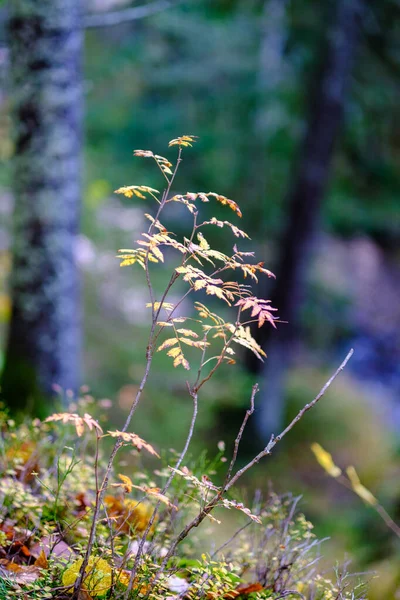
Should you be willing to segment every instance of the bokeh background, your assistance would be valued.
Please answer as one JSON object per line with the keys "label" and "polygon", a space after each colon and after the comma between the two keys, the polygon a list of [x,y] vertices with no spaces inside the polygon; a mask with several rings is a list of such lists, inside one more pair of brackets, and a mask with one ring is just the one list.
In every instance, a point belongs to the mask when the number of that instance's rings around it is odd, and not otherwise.
{"label": "bokeh background", "polygon": [[[318,407],[304,418],[273,457],[255,469],[247,480],[248,494],[271,483],[277,492],[291,491],[303,495],[302,508],[321,537],[330,536],[324,546],[327,557],[341,560],[349,554],[356,568],[382,573],[375,598],[397,598],[399,542],[370,507],[326,477],[310,452],[310,444],[317,441],[331,452],[340,466],[355,465],[364,484],[377,496],[395,520],[400,521],[400,336],[399,166],[400,146],[400,3],[396,0],[295,0],[209,0],[129,2],[122,0],[90,0],[82,5],[78,23],[84,37],[82,78],[76,82],[83,94],[83,137],[76,151],[84,157],[79,234],[74,237],[74,252],[81,276],[83,308],[81,378],[97,399],[112,399],[110,418],[120,425],[140,381],[145,359],[145,340],[149,320],[145,280],[137,267],[119,270],[116,249],[129,248],[147,226],[142,212],[152,209],[147,201],[112,194],[120,185],[143,184],[160,189],[162,178],[150,161],[131,156],[136,147],[174,158],[167,141],[181,134],[199,135],[198,143],[186,152],[175,186],[175,193],[213,190],[235,200],[243,210],[241,225],[252,237],[251,247],[278,278],[260,289],[278,308],[283,322],[262,340],[272,361],[259,368],[243,353],[240,364],[223,370],[203,392],[192,453],[215,452],[219,439],[231,444],[246,410],[252,384],[258,380],[262,388],[253,422],[244,441],[241,461],[249,457],[304,404],[312,399],[352,346],[355,356]],[[18,206],[13,166],[17,156],[15,104],[22,81],[16,82],[7,22],[9,7],[3,2],[0,59],[0,155],[3,162],[0,177],[0,366],[7,363],[7,344],[12,302],[13,211],[33,209]],[[181,448],[192,412],[185,388],[185,376],[159,356],[135,422],[135,431],[157,446]],[[155,287],[161,291],[169,278],[168,264],[154,269]],[[185,216],[178,212],[168,225],[180,234],[185,233]],[[210,240],[228,251],[232,239],[220,235]],[[44,209],[51,212],[51,194]]]}

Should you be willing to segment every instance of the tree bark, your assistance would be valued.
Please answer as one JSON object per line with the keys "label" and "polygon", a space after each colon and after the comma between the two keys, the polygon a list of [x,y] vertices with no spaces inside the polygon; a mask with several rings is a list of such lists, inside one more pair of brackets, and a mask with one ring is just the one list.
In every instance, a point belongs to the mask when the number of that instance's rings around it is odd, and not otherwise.
{"label": "tree bark", "polygon": [[81,361],[79,280],[75,257],[81,195],[82,101],[81,67],[82,43],[80,0],[14,0],[10,3],[8,25],[13,129],[15,133],[15,150],[12,162],[15,205],[13,231],[13,262],[11,278],[12,313],[1,383],[1,395],[13,412],[44,412],[55,392],[54,386],[77,391]]}
{"label": "tree bark", "polygon": [[357,43],[360,16],[363,8],[363,0],[336,0],[336,15],[328,32],[325,52],[322,52],[322,61],[314,86],[309,109],[309,116],[300,152],[300,157],[295,178],[287,199],[287,220],[280,244],[281,255],[275,272],[277,276],[275,287],[268,294],[273,306],[277,307],[281,320],[288,322],[274,331],[263,328],[254,333],[269,356],[263,366],[249,358],[250,371],[257,373],[262,372],[261,407],[257,422],[258,431],[264,439],[281,424],[284,407],[283,387],[286,371],[291,361],[294,343],[298,332],[298,317],[305,293],[307,269],[310,260],[312,247],[316,235],[322,203],[328,184],[330,167],[334,149],[334,143],[341,124],[347,86]]}

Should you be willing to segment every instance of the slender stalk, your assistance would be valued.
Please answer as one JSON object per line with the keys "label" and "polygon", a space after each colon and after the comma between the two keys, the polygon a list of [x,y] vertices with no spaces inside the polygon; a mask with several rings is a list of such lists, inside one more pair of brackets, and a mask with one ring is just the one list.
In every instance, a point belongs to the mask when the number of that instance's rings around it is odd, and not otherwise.
{"label": "slender stalk", "polygon": [[[201,370],[206,350],[206,345],[207,333],[205,333],[203,337],[204,344],[197,375],[194,385],[191,388],[187,381],[187,384],[188,391],[193,400],[194,409],[185,445],[175,464],[174,470],[179,469],[188,450],[193,434],[198,412],[198,395],[195,390],[201,376]],[[125,597],[127,599],[132,587],[140,562],[143,553],[143,549],[149,532],[153,524],[161,502],[158,502],[153,513],[146,529],[141,539],[138,550],[136,555],[133,569],[131,573],[129,584]],[[165,494],[169,488],[175,475],[175,471],[172,472],[162,490],[162,494]],[[155,577],[157,582],[159,574]]]}
{"label": "slender stalk", "polygon": [[[400,538],[400,528],[398,524],[394,521],[386,510],[381,504],[377,503],[378,504],[369,504],[375,511],[380,516],[387,526],[396,536]],[[345,476],[341,475],[335,478],[339,483],[351,491],[356,493],[350,481],[345,477]]]}
{"label": "slender stalk", "polygon": [[233,468],[236,462],[239,447],[247,422],[250,417],[254,412],[254,401],[255,397],[259,390],[258,384],[255,384],[252,389],[252,392],[250,402],[250,409],[247,410],[243,421],[237,436],[235,440],[234,447],[232,458],[227,472],[224,485],[226,486],[230,479]]}
{"label": "slender stalk", "polygon": [[[98,518],[115,458],[120,448],[123,444],[122,438],[118,437],[111,453],[105,472],[101,486],[96,485],[96,498],[87,547],[80,571],[74,586],[74,592],[73,599],[77,600],[85,577],[85,573],[93,547],[97,526]],[[132,418],[141,398],[143,390],[147,382],[150,370],[154,352],[154,333],[159,312],[161,307],[156,312],[154,306],[154,293],[150,277],[148,261],[149,248],[146,253],[145,264],[146,279],[152,304],[152,321],[146,353],[146,364],[143,377],[122,429],[122,433],[126,432],[131,422]],[[173,174],[164,192],[154,220],[150,225],[148,232],[151,236],[155,225],[164,207],[172,185],[181,162],[181,155],[182,151],[179,147],[178,156]]]}
{"label": "slender stalk", "polygon": [[[155,520],[160,504],[160,500],[156,506],[140,541],[133,568],[131,572],[129,584],[126,592],[124,598],[128,600],[140,562],[142,556],[145,543],[150,530]],[[185,445],[175,465],[175,469],[179,469],[186,454],[193,436],[195,424],[198,412],[198,397],[196,393],[191,393],[193,400],[194,409],[189,429],[188,435],[186,439]],[[165,494],[169,487],[176,473],[172,472],[167,481],[161,493]]]}
{"label": "slender stalk", "polygon": [[246,529],[254,522],[250,519],[249,521],[235,532],[229,539],[216,549],[210,557],[212,561],[223,549],[224,549],[232,543],[234,539],[235,539]]}
{"label": "slender stalk", "polygon": [[198,392],[204,384],[210,380],[225,358],[226,352],[229,347],[233,341],[235,335],[240,325],[241,306],[239,308],[238,313],[234,329],[229,339],[225,343],[223,347],[215,365],[210,371],[207,376],[206,376],[199,382],[195,385],[194,389]]}

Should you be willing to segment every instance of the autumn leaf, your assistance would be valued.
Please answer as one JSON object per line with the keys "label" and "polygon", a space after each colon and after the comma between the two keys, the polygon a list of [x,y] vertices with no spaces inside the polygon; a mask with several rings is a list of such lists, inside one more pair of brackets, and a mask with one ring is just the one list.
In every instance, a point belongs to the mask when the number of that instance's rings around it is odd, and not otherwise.
{"label": "autumn leaf", "polygon": [[[132,481],[131,480],[128,476],[122,474],[118,474],[118,477],[121,479],[122,483],[123,486],[126,492],[129,493],[132,491],[133,485]],[[116,486],[121,486],[121,484],[113,484]]]}
{"label": "autumn leaf", "polygon": [[257,317],[258,325],[259,329],[266,321],[270,323],[275,329],[276,327],[275,321],[277,318],[271,313],[278,309],[270,307],[270,300],[265,300],[252,296],[251,297],[243,298],[237,301],[236,306],[241,306],[243,311],[250,309],[252,310],[251,314],[251,318]]}
{"label": "autumn leaf", "polygon": [[[91,556],[89,559],[88,564],[85,570],[84,589],[94,596],[100,596],[105,594],[110,589],[112,582],[112,570],[107,561],[99,557]],[[64,586],[73,586],[78,578],[83,561],[81,557],[71,565],[64,572],[62,576],[62,582]]]}
{"label": "autumn leaf", "polygon": [[[116,571],[117,581],[126,587],[129,585],[131,576],[131,571],[120,569]],[[148,585],[141,584],[140,589],[138,589],[138,581],[136,577],[134,580],[134,586],[135,592],[139,592],[141,596],[139,597],[144,597],[149,592],[150,588]]]}
{"label": "autumn leaf", "polygon": [[[132,533],[133,530],[138,533],[145,531],[154,512],[153,507],[147,503],[128,498],[121,499],[110,495],[105,495],[104,502],[107,508],[108,515],[111,520],[116,523],[118,532]],[[153,531],[154,522],[151,529]]]}
{"label": "autumn leaf", "polygon": [[42,549],[40,553],[38,558],[35,560],[34,565],[35,566],[39,568],[46,569],[48,569],[48,561],[45,553],[43,549]]}
{"label": "autumn leaf", "polygon": [[193,340],[189,338],[184,337],[180,337],[179,340],[182,343],[191,347],[194,347],[200,349],[204,349],[205,347],[210,345],[208,342],[196,340]]}
{"label": "autumn leaf", "polygon": [[232,509],[232,508],[236,509],[240,511],[250,518],[250,519],[259,524],[263,524],[259,516],[252,513],[250,509],[245,507],[242,503],[231,500],[230,500],[223,498],[222,503],[225,508]]}
{"label": "autumn leaf", "polygon": [[236,237],[240,238],[239,237],[243,238],[250,239],[247,233],[237,227],[228,221],[224,220],[224,221],[219,220],[212,216],[211,220],[202,222],[198,227],[201,227],[205,225],[214,225],[220,228],[223,228],[224,226],[228,226],[232,231],[235,236]]}
{"label": "autumn leaf", "polygon": [[224,324],[225,323],[223,319],[218,315],[217,314],[212,312],[203,304],[199,302],[195,302],[194,305],[195,305],[195,309],[199,312],[199,316],[203,318],[207,318],[209,319],[214,323],[219,326]]}
{"label": "autumn leaf", "polygon": [[46,418],[44,422],[54,422],[61,421],[66,424],[67,423],[71,423],[75,426],[78,437],[81,437],[84,432],[85,424],[91,432],[94,428],[99,434],[103,434],[103,430],[97,421],[86,412],[83,418],[74,413],[56,413]]}
{"label": "autumn leaf", "polygon": [[198,240],[200,249],[204,250],[208,250],[210,249],[210,245],[209,244],[200,231],[197,235]]}
{"label": "autumn leaf", "polygon": [[245,327],[241,326],[241,325],[237,327],[232,324],[227,323],[226,328],[233,334],[232,341],[246,348],[255,354],[259,360],[263,360],[266,354],[261,347],[256,341],[251,334],[250,327]]}
{"label": "autumn leaf", "polygon": [[176,145],[186,147],[191,147],[194,142],[195,144],[197,136],[189,135],[185,135],[174,139],[169,142],[169,147],[175,146]]}
{"label": "autumn leaf", "polygon": [[42,573],[40,567],[33,565],[31,566],[19,565],[7,559],[0,559],[0,577],[11,580],[13,582],[22,585],[31,584],[41,577]]}
{"label": "autumn leaf", "polygon": [[124,432],[118,430],[114,431],[107,431],[108,435],[115,438],[121,438],[124,442],[129,443],[136,447],[139,451],[143,448],[151,454],[156,456],[160,458],[158,454],[152,446],[137,435],[133,433]]}
{"label": "autumn leaf", "polygon": [[330,453],[325,450],[319,443],[314,443],[311,445],[311,449],[321,467],[331,476],[335,478],[339,477],[342,472],[340,468],[336,466]]}
{"label": "autumn leaf", "polygon": [[146,198],[145,194],[148,193],[152,195],[161,193],[157,190],[148,186],[123,186],[114,191],[118,194],[122,194],[127,197],[130,198],[134,196],[144,199]]}
{"label": "autumn leaf", "polygon": [[223,300],[227,301],[225,297],[224,290],[214,285],[207,285],[206,288],[206,293],[209,295],[214,295]]}
{"label": "autumn leaf", "polygon": [[262,583],[256,582],[258,583],[248,584],[240,584],[237,589],[236,591],[239,595],[244,596],[248,596],[251,594],[264,590],[264,587],[260,584]]}
{"label": "autumn leaf", "polygon": [[354,492],[367,504],[373,506],[378,506],[378,501],[368,489],[363,485],[362,485],[354,467],[350,466],[346,468],[346,472]]}
{"label": "autumn leaf", "polygon": [[175,358],[183,352],[179,346],[177,347],[172,348],[167,352],[167,356],[174,358]]}
{"label": "autumn leaf", "polygon": [[[172,311],[174,307],[174,305],[170,303],[166,302],[161,303],[159,302],[154,302],[154,309],[156,311],[158,311],[160,308],[161,307],[167,311]],[[151,308],[153,305],[152,303],[146,303],[146,308]]]}
{"label": "autumn leaf", "polygon": [[184,356],[183,353],[181,353],[174,359],[173,366],[176,367],[180,365],[181,365],[187,370],[191,369],[188,361]]}
{"label": "autumn leaf", "polygon": [[178,338],[176,337],[172,337],[174,338],[169,338],[162,343],[157,349],[157,352],[159,352],[165,349],[165,348],[169,348],[172,346],[173,346],[179,342]]}
{"label": "autumn leaf", "polygon": [[214,485],[207,475],[202,475],[201,480],[191,473],[185,466],[180,469],[176,469],[170,466],[168,467],[172,472],[177,474],[181,476],[188,481],[189,481],[197,487],[204,489],[202,490],[208,489],[207,490],[211,489],[216,491],[221,489]]}
{"label": "autumn leaf", "polygon": [[188,337],[192,337],[197,338],[199,337],[198,334],[191,330],[184,328],[180,328],[176,330],[178,331],[177,332],[182,334]]}
{"label": "autumn leaf", "polygon": [[154,153],[152,151],[148,150],[142,150],[138,149],[133,151],[133,155],[135,156],[142,157],[154,157]]}

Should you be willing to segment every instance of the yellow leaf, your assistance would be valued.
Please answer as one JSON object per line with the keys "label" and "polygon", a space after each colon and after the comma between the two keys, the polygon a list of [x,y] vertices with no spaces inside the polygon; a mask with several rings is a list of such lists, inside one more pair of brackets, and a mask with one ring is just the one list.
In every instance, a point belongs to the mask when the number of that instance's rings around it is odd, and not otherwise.
{"label": "yellow leaf", "polygon": [[176,330],[178,331],[176,332],[181,333],[186,336],[197,338],[199,337],[198,334],[193,331],[189,329],[181,328],[180,328]]}
{"label": "yellow leaf", "polygon": [[167,496],[161,493],[160,488],[156,487],[153,488],[149,487],[142,485],[144,486],[133,485],[134,488],[140,490],[149,495],[154,497],[161,502],[167,505],[171,508],[175,510],[177,510],[177,506],[176,506],[172,503],[170,501]]}
{"label": "yellow leaf", "polygon": [[193,340],[189,338],[182,337],[179,341],[189,346],[202,349],[207,346],[209,346],[209,343],[203,341]]}
{"label": "yellow leaf", "polygon": [[168,348],[178,343],[178,338],[174,337],[175,338],[170,338],[166,340],[158,347],[157,352],[164,350],[166,348]]}
{"label": "yellow leaf", "polygon": [[169,142],[169,147],[177,145],[185,147],[190,146],[196,141],[197,136],[189,135],[185,135],[174,139]]}
{"label": "yellow leaf", "polygon": [[132,191],[136,196],[140,198],[145,199],[145,195],[141,193],[136,189],[132,189]]}
{"label": "yellow leaf", "polygon": [[181,365],[187,370],[191,369],[190,368],[189,362],[185,359],[183,354],[181,352],[175,359],[173,363],[173,366],[176,367],[180,365]]}
{"label": "yellow leaf", "polygon": [[176,358],[180,353],[181,355],[181,351],[180,347],[173,347],[175,348],[171,348],[167,353],[167,356],[169,356],[173,358]]}
{"label": "yellow leaf", "polygon": [[127,258],[120,263],[120,267],[130,266],[131,265],[138,261],[137,260],[136,258]]}
{"label": "yellow leaf", "polygon": [[378,501],[368,489],[363,485],[362,485],[354,467],[350,466],[345,469],[353,489],[356,494],[367,504],[374,506],[378,505]]}
{"label": "yellow leaf", "polygon": [[[112,570],[109,564],[103,559],[93,556],[89,558],[88,564],[85,570],[84,587],[89,593],[95,596],[101,596],[108,592],[111,586],[112,580]],[[82,557],[71,565],[62,575],[62,582],[64,586],[71,586],[76,583],[83,561]]]}
{"label": "yellow leaf", "polygon": [[200,231],[197,235],[200,247],[203,250],[209,250],[210,248],[210,246],[205,238],[201,232]]}
{"label": "yellow leaf", "polygon": [[122,474],[118,474],[118,476],[121,480],[125,489],[126,492],[129,493],[132,491],[133,485],[133,484],[131,480],[128,476]]}
{"label": "yellow leaf", "polygon": [[207,285],[206,289],[206,293],[209,295],[216,295],[217,297],[221,299],[226,300],[224,293],[224,291],[220,288],[216,286],[212,285]]}
{"label": "yellow leaf", "polygon": [[331,476],[335,478],[339,477],[342,473],[341,469],[337,466],[335,464],[330,453],[323,449],[321,445],[317,443],[314,443],[311,445],[311,449],[321,467]]}
{"label": "yellow leaf", "polygon": [[193,289],[196,291],[202,289],[207,286],[207,281],[202,279],[198,279],[194,282],[193,287]]}
{"label": "yellow leaf", "polygon": [[176,272],[180,274],[185,274],[190,270],[187,267],[181,266],[175,269]]}
{"label": "yellow leaf", "polygon": [[164,256],[160,249],[156,246],[154,246],[151,248],[151,252],[162,262],[164,262]]}
{"label": "yellow leaf", "polygon": [[[162,304],[159,302],[154,302],[154,310],[157,311],[162,305],[162,308],[168,311],[171,311],[174,307],[174,305],[170,303],[164,302]],[[150,308],[153,306],[152,303],[146,303],[146,308]]]}
{"label": "yellow leaf", "polygon": [[141,192],[149,193],[158,195],[159,191],[147,186],[123,186],[114,191],[118,194],[122,194],[130,199],[134,195],[141,198],[146,198]]}

